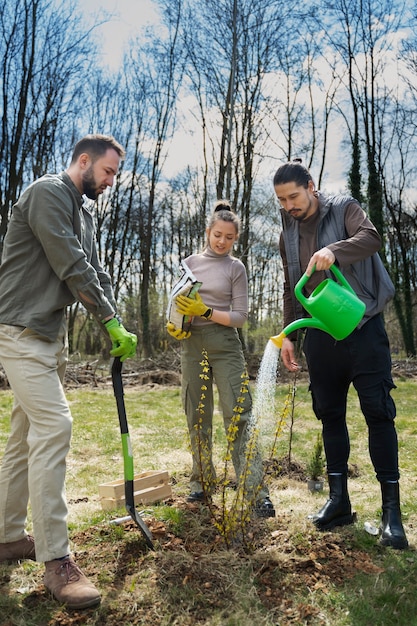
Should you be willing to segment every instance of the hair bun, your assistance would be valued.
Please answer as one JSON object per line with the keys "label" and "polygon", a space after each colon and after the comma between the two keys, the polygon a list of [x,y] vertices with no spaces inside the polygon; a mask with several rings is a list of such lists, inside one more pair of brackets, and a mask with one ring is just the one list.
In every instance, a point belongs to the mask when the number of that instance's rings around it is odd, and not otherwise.
{"label": "hair bun", "polygon": [[227,211],[232,211],[231,203],[227,200],[218,200],[215,204],[213,213],[214,212],[216,212],[224,210]]}

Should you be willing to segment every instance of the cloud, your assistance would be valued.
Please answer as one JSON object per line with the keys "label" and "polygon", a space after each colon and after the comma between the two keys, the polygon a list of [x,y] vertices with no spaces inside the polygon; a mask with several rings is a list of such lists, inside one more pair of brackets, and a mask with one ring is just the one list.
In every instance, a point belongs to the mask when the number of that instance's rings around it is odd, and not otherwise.
{"label": "cloud", "polygon": [[[80,0],[79,9],[85,17],[86,22],[91,25],[98,23],[95,34],[101,50],[102,64],[116,71],[120,66],[125,48],[129,39],[137,35],[147,25],[157,23],[159,18],[155,4],[150,0]],[[101,24],[102,20],[106,22]]]}

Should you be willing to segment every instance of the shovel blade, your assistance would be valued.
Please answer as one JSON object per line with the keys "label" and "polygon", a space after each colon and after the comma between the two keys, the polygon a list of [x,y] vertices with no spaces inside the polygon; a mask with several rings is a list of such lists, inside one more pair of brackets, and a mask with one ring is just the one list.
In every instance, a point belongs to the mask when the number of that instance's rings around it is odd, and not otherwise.
{"label": "shovel blade", "polygon": [[150,549],[154,550],[154,546],[151,533],[149,529],[144,521],[136,509],[134,505],[126,503],[126,509],[132,519],[136,524],[142,533],[147,545]]}

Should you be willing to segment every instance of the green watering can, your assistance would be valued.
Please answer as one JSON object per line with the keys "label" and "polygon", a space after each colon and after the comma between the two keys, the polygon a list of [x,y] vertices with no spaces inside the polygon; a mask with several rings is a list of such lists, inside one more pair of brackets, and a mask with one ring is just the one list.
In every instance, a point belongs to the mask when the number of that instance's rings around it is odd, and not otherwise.
{"label": "green watering can", "polygon": [[328,333],[337,340],[341,340],[347,337],[356,327],[364,315],[366,306],[358,297],[339,269],[334,264],[329,268],[339,282],[327,278],[316,287],[307,299],[301,291],[311,276],[303,275],[294,288],[295,295],[306,311],[310,314],[311,318],[299,319],[289,324],[279,335],[269,338],[277,347],[281,349],[284,338],[294,331],[304,327],[310,327],[317,328]]}

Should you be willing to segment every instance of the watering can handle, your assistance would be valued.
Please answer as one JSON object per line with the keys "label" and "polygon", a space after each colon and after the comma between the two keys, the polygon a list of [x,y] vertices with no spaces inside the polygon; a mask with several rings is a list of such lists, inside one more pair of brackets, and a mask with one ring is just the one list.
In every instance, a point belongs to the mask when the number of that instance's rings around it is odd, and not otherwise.
{"label": "watering can handle", "polygon": [[[298,300],[302,303],[306,299],[302,293],[302,289],[308,281],[311,276],[304,273],[296,285],[294,289],[295,294]],[[351,292],[356,295],[353,289],[336,265],[333,264],[329,269],[334,275],[337,280],[347,289]],[[312,270],[312,274],[316,270],[316,266],[314,265]]]}

